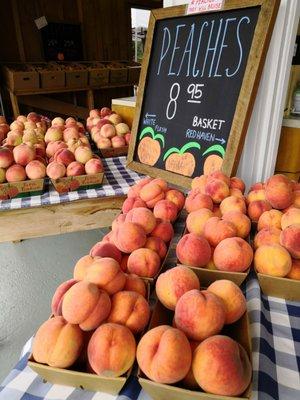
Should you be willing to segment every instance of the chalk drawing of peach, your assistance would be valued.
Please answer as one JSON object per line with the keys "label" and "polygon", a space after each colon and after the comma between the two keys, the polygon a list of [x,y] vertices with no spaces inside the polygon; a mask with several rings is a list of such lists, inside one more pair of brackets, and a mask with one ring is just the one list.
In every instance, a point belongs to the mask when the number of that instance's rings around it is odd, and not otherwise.
{"label": "chalk drawing of peach", "polygon": [[[151,166],[155,165],[159,158],[161,154],[161,144],[163,148],[165,144],[164,135],[157,133],[155,133],[152,127],[145,127],[142,131],[139,138],[140,140],[137,151],[140,162]],[[151,136],[145,136],[149,134]]]}
{"label": "chalk drawing of peach", "polygon": [[213,172],[221,169],[225,152],[224,148],[220,145],[214,145],[210,147],[201,155],[204,156],[212,152],[221,154],[221,156],[220,156],[216,154],[212,154],[207,157],[204,162],[203,169],[203,173],[204,175],[208,175]]}
{"label": "chalk drawing of peach", "polygon": [[183,146],[179,149],[175,147],[170,148],[165,154],[163,159],[165,162],[165,169],[172,172],[186,176],[192,176],[196,167],[196,163],[194,155],[186,151],[193,148],[200,150],[201,148],[200,144],[196,142],[188,142]]}

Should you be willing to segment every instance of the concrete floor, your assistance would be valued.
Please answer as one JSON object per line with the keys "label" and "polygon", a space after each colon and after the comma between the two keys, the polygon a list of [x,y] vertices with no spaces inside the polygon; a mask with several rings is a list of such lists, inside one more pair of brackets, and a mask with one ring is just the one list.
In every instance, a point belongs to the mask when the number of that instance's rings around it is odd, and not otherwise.
{"label": "concrete floor", "polygon": [[21,350],[26,341],[31,337],[38,327],[50,314],[50,304],[52,296],[57,286],[62,282],[72,277],[72,272],[75,262],[82,256],[87,254],[92,245],[101,239],[103,232],[95,230],[86,232],[75,233],[28,240],[15,244],[11,243],[0,243],[0,250],[0,379],[0,383],[18,360]]}

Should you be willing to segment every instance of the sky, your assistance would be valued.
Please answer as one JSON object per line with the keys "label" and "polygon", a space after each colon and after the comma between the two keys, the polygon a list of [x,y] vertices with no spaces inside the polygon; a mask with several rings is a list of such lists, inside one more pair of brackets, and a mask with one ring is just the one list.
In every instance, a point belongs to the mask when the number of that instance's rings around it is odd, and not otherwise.
{"label": "sky", "polygon": [[148,27],[148,21],[150,13],[150,11],[148,10],[136,9],[132,8],[131,10],[132,20],[132,27]]}

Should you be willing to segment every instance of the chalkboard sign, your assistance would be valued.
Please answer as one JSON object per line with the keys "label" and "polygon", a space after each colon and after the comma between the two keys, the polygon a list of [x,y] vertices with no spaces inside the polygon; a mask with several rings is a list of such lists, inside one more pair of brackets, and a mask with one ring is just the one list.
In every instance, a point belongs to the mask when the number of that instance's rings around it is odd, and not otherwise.
{"label": "chalkboard sign", "polygon": [[188,186],[192,178],[219,168],[230,175],[236,170],[248,124],[264,60],[278,8],[278,0],[242,1],[237,5],[237,1],[227,0],[222,11],[202,14],[185,15],[185,6],[154,10],[151,15],[148,32],[144,62],[143,61],[136,112],[128,158],[128,168],[154,176],[161,176],[172,182]]}

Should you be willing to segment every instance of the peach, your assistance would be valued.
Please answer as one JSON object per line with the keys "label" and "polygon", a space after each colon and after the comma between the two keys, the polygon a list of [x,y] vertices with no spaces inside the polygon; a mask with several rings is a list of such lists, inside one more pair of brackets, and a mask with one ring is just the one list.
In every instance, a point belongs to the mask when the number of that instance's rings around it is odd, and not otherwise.
{"label": "peach", "polygon": [[[195,390],[199,389],[199,386],[195,379],[192,369],[192,364],[188,373],[184,378],[182,381],[183,386],[191,390]],[[196,349],[200,342],[196,341],[189,341],[190,343],[191,348],[192,352],[192,361],[193,363],[193,359],[194,353]]]}
{"label": "peach", "polygon": [[222,271],[241,272],[247,270],[250,266],[252,262],[253,256],[253,251],[250,245],[246,241],[239,237],[234,237],[230,238],[226,238],[219,243],[215,249],[213,256],[213,261],[217,269]]}
{"label": "peach", "polygon": [[204,208],[201,209],[190,213],[189,213],[186,220],[186,226],[189,233],[192,233],[196,235],[203,235],[204,231],[204,227],[207,220],[211,218],[213,215],[212,211],[208,209]]}
{"label": "peach", "polygon": [[25,166],[31,161],[35,159],[36,155],[36,151],[34,147],[23,143],[17,146],[13,149],[13,154],[15,162],[20,165]]}
{"label": "peach", "polygon": [[106,138],[101,138],[97,140],[96,143],[98,149],[107,149],[112,147],[112,144],[110,139]]}
{"label": "peach", "polygon": [[140,189],[139,194],[140,198],[146,203],[148,208],[153,208],[157,202],[165,198],[165,193],[161,186],[156,183],[150,182],[145,185]]}
{"label": "peach", "polygon": [[138,345],[136,355],[138,364],[143,373],[150,379],[155,382],[166,384],[170,384],[175,383],[183,379],[187,374],[190,368],[192,357],[190,344],[184,333],[177,329],[167,325],[161,325],[149,330],[141,339]]}
{"label": "peach", "polygon": [[41,143],[38,143],[34,145],[34,147],[36,151],[36,156],[39,156],[44,158],[45,156],[46,158],[46,150],[45,145]]}
{"label": "peach", "polygon": [[62,141],[52,141],[47,144],[46,151],[47,156],[50,157],[54,156],[55,153],[60,149],[65,148],[65,149],[67,148],[67,144]]}
{"label": "peach", "polygon": [[116,136],[116,130],[114,126],[110,124],[105,124],[101,127],[100,132],[101,136],[105,138],[110,138],[110,139]]}
{"label": "peach", "polygon": [[[140,192],[142,188],[143,187],[147,184],[153,181],[152,178],[144,178],[140,180],[137,183],[129,188],[128,195],[127,193],[128,198],[140,197]],[[159,191],[161,191],[160,189],[159,187]],[[146,193],[145,194],[146,196]]]}
{"label": "peach", "polygon": [[101,107],[100,114],[101,118],[104,118],[112,114],[112,113],[111,109],[107,107],[103,107],[102,109]]}
{"label": "peach", "polygon": [[24,129],[24,125],[23,122],[19,121],[20,120],[16,120],[14,121],[10,124],[10,128],[11,130],[18,129],[22,131]]}
{"label": "peach", "polygon": [[253,184],[250,188],[249,192],[254,190],[258,190],[266,188],[265,187],[264,183],[260,182],[256,182],[258,183]]}
{"label": "peach", "polygon": [[12,164],[6,171],[6,178],[7,182],[14,182],[25,181],[27,177],[26,174],[24,167],[18,164]]}
{"label": "peach", "polygon": [[103,257],[101,258],[108,257],[112,258],[115,260],[119,263],[121,262],[122,256],[121,252],[119,250],[114,244],[106,242],[101,242],[101,241],[97,243],[91,248],[90,253],[89,253],[91,257]]}
{"label": "peach", "polygon": [[29,132],[25,131],[24,132],[22,139],[23,143],[25,143],[29,142],[33,145],[37,143],[38,139],[36,134],[33,130],[33,132]]}
{"label": "peach", "polygon": [[286,213],[282,214],[281,222],[281,226],[278,227],[280,228],[284,229],[293,224],[300,224],[300,208],[290,207]]}
{"label": "peach", "polygon": [[57,127],[49,127],[47,131],[44,138],[46,143],[48,143],[54,141],[59,141],[63,140],[63,133],[61,128]]}
{"label": "peach", "polygon": [[75,139],[78,140],[79,138],[79,133],[77,128],[75,127],[67,127],[63,132],[63,140],[66,142],[71,139]]}
{"label": "peach", "polygon": [[145,298],[147,297],[147,293],[146,286],[144,282],[141,278],[134,274],[126,274],[126,281],[125,285],[123,289],[125,291],[129,291],[138,293],[144,297]]}
{"label": "peach", "polygon": [[0,168],[7,168],[12,165],[14,161],[13,152],[9,149],[4,147],[0,147]]}
{"label": "peach", "polygon": [[87,351],[89,364],[91,368],[97,375],[109,377],[117,377],[122,375],[130,369],[134,363],[136,351],[136,344],[134,336],[128,328],[121,325],[110,323],[105,323],[96,330],[92,336],[89,342]]}
{"label": "peach", "polygon": [[123,224],[119,225],[116,231],[115,238],[115,243],[119,250],[125,253],[131,253],[135,250],[139,248],[143,247],[146,242],[146,234],[144,229],[139,225],[135,223],[131,222],[124,222]]}
{"label": "peach", "polygon": [[226,313],[225,324],[230,324],[235,322],[240,319],[247,309],[246,300],[244,295],[240,288],[233,282],[225,279],[221,279],[211,283],[207,290],[213,293],[222,299],[224,303]]}
{"label": "peach", "polygon": [[201,388],[206,392],[221,396],[237,396],[242,394],[250,384],[252,375],[252,367],[248,356],[244,348],[237,342],[227,336],[220,335],[216,335],[207,339],[198,345],[194,353],[192,368],[195,379]]}
{"label": "peach", "polygon": [[150,249],[154,251],[159,255],[161,259],[164,259],[167,253],[167,247],[165,243],[161,238],[157,237],[149,236],[151,237],[148,237],[144,247]]}
{"label": "peach", "polygon": [[219,170],[216,170],[207,175],[207,182],[208,182],[215,179],[223,181],[228,187],[230,184],[230,177],[229,177],[223,173],[223,172]]}
{"label": "peach", "polygon": [[120,268],[119,263],[114,259],[110,257],[105,257],[101,258],[96,258],[92,264],[87,268],[85,279],[90,282],[96,285],[101,289],[105,290],[109,295],[115,294],[117,292],[122,290],[125,284],[126,280],[126,276]]}
{"label": "peach", "polygon": [[235,226],[230,222],[226,220],[222,220],[217,217],[212,217],[205,222],[204,229],[204,236],[212,247],[216,247],[220,242],[226,238],[235,237],[237,233]]}
{"label": "peach", "polygon": [[51,302],[51,309],[53,316],[62,315],[62,304],[63,298],[65,294],[73,285],[77,283],[77,280],[73,279],[69,279],[71,280],[66,281],[59,285],[55,292]]}
{"label": "peach", "polygon": [[125,134],[129,132],[130,130],[130,129],[127,124],[123,123],[120,123],[115,126],[116,132],[117,135],[122,137],[126,135]]}
{"label": "peach", "polygon": [[126,145],[129,145],[130,144],[131,136],[131,132],[127,132],[129,133],[126,133],[124,137],[125,139]]}
{"label": "peach", "polygon": [[256,200],[251,202],[250,202],[248,206],[248,215],[251,220],[252,221],[257,223],[260,217],[265,211],[269,211],[272,209],[271,204],[264,200]]}
{"label": "peach", "polygon": [[118,226],[125,222],[126,219],[126,215],[128,214],[120,214],[113,220],[112,225],[112,231],[116,231]]}
{"label": "peach", "polygon": [[85,171],[87,175],[96,174],[103,172],[104,170],[102,161],[100,159],[92,158],[85,164]]}
{"label": "peach", "polygon": [[248,204],[254,201],[261,200],[266,200],[266,194],[264,189],[255,189],[257,190],[250,191],[247,196],[247,200]]}
{"label": "peach", "polygon": [[99,289],[97,285],[86,281],[79,281],[70,288],[64,295],[62,303],[62,315],[66,321],[72,324],[78,324],[83,331],[90,331],[95,329],[104,321],[105,321],[109,314],[111,309],[111,302],[108,294],[103,290]]}
{"label": "peach", "polygon": [[290,255],[288,251],[283,247],[277,244],[270,245],[263,245],[258,248],[255,253],[254,258],[254,265],[257,271],[257,272],[278,277],[283,277],[287,275],[290,271],[292,266],[292,260]]}
{"label": "peach", "polygon": [[17,132],[9,132],[7,136],[7,137],[3,143],[4,144],[7,146],[11,146],[15,147],[21,144],[22,144],[23,140],[22,135]]}
{"label": "peach", "polygon": [[235,228],[238,236],[242,238],[246,238],[250,233],[251,227],[251,220],[244,214],[238,211],[232,211],[225,213],[222,217],[222,219],[231,223]]}
{"label": "peach", "polygon": [[172,224],[168,221],[163,221],[159,219],[157,219],[156,227],[154,229],[151,233],[151,236],[157,237],[162,239],[165,243],[169,243],[172,239],[174,235],[174,230]]}
{"label": "peach", "polygon": [[115,125],[119,125],[117,124],[122,123],[122,117],[119,115],[115,113],[113,113],[108,116],[108,120],[114,124]]}
{"label": "peach", "polygon": [[227,184],[222,180],[218,179],[212,179],[206,183],[205,188],[205,193],[210,196],[214,203],[218,204],[222,202],[225,198],[229,196],[229,188]]}
{"label": "peach", "polygon": [[112,323],[116,323],[128,327],[133,334],[141,333],[149,322],[150,314],[150,308],[145,298],[140,294],[134,291],[123,291],[113,295],[111,300],[112,304],[111,311],[107,321]]}
{"label": "peach", "polygon": [[44,164],[40,161],[38,160],[34,160],[32,161],[31,161],[26,165],[25,170],[28,178],[31,179],[41,179],[45,177],[46,175],[46,168]]}
{"label": "peach", "polygon": [[131,210],[135,208],[142,207],[146,208],[146,203],[138,197],[130,197],[132,198],[127,198],[124,202],[122,206],[122,212],[125,214],[129,212]]}
{"label": "peach", "polygon": [[296,223],[291,225],[290,225],[284,229],[281,233],[280,238],[280,244],[286,248],[294,259],[300,259],[300,223]]}
{"label": "peach", "polygon": [[292,204],[293,199],[292,190],[292,186],[290,180],[284,175],[278,174],[271,177],[266,183],[266,198],[273,208],[280,209],[284,209],[288,207]]}
{"label": "peach", "polygon": [[300,190],[295,190],[293,193],[293,200],[292,207],[300,208]]}
{"label": "peach", "polygon": [[232,196],[238,197],[244,200],[245,200],[245,198],[243,194],[239,189],[235,188],[230,188],[229,191],[229,195]]}
{"label": "peach", "polygon": [[280,244],[280,239],[281,229],[280,229],[273,227],[262,228],[259,232],[258,231],[254,238],[254,248],[256,249],[261,246],[264,245]]}
{"label": "peach", "polygon": [[124,254],[122,257],[120,265],[121,270],[124,272],[128,271],[127,270],[127,266],[129,255],[130,254]]}
{"label": "peach", "polygon": [[261,229],[273,227],[274,228],[281,229],[281,221],[283,213],[282,212],[278,210],[272,209],[261,214],[260,219],[259,217],[257,228],[259,232]]}
{"label": "peach", "polygon": [[[139,208],[134,208],[127,213],[125,220],[127,222],[131,222],[136,224],[140,226],[144,229],[145,233],[148,234],[152,232],[156,225],[156,219],[152,211],[147,208],[143,207],[137,207]],[[174,207],[176,206],[172,203]]]}
{"label": "peach", "polygon": [[212,211],[213,212],[213,216],[221,218],[222,216],[222,215],[219,205],[214,204]]}
{"label": "peach", "polygon": [[46,364],[52,367],[61,368],[67,368],[73,365],[80,355],[83,345],[83,333],[78,325],[74,325],[66,322],[63,317],[59,316],[55,316],[57,317],[51,318],[42,324],[38,330],[34,338],[32,351],[34,360],[39,363]]}
{"label": "peach", "polygon": [[180,211],[184,206],[185,202],[185,198],[182,192],[179,191],[174,189],[171,189],[166,192],[166,200],[170,201],[176,205],[178,211]]}
{"label": "peach", "polygon": [[232,189],[239,189],[244,195],[245,189],[245,184],[242,179],[241,179],[237,177],[231,177],[230,180],[229,188]]}
{"label": "peach", "polygon": [[220,208],[222,215],[223,215],[228,212],[233,211],[238,211],[245,214],[246,212],[246,205],[244,200],[239,197],[234,196],[230,196],[226,198],[220,203]]}
{"label": "peach", "polygon": [[176,305],[175,312],[175,321],[176,327],[184,332],[188,338],[192,340],[201,341],[220,332],[224,326],[226,315],[226,310],[223,301],[216,295],[206,290],[201,291],[196,289],[194,289],[187,292],[180,297]]}
{"label": "peach", "polygon": [[199,280],[197,276],[192,270],[187,267],[183,266],[176,266],[159,275],[159,276],[156,282],[156,294],[161,303],[167,308],[174,311],[177,303],[183,294],[191,290],[196,289],[200,290],[200,284]]}
{"label": "peach", "polygon": [[213,208],[213,203],[211,198],[207,194],[203,194],[197,189],[192,189],[194,190],[190,191],[186,199],[185,203],[185,207],[188,213],[204,208],[212,210]]}
{"label": "peach", "polygon": [[206,175],[202,175],[198,177],[196,177],[192,180],[191,187],[192,190],[197,189],[201,192],[199,193],[205,194],[205,186],[207,182],[207,177]]}
{"label": "peach", "polygon": [[64,119],[60,117],[56,117],[52,120],[51,125],[52,126],[58,126],[63,127],[65,123]]}
{"label": "peach", "polygon": [[97,109],[92,109],[91,111],[90,109],[89,116],[89,117],[93,118],[98,117],[100,117],[100,111]]}
{"label": "peach", "polygon": [[146,248],[140,248],[133,251],[130,255],[128,259],[127,266],[128,271],[141,277],[146,277],[151,278],[155,276],[158,272],[161,265],[161,260],[158,254],[154,251],[150,249]]}
{"label": "peach", "polygon": [[125,139],[123,137],[119,136],[116,136],[111,139],[112,147],[114,148],[118,148],[122,147],[126,145]]}
{"label": "peach", "polygon": [[6,180],[6,170],[4,168],[0,168],[0,183],[4,183]]}
{"label": "peach", "polygon": [[160,178],[156,178],[151,181],[153,182],[151,183],[156,184],[160,186],[162,190],[166,192],[168,189],[168,184],[164,179]]}
{"label": "peach", "polygon": [[296,280],[300,280],[300,260],[292,259],[292,264],[291,269],[287,275],[286,274],[286,278],[288,278]]}
{"label": "peach", "polygon": [[73,153],[68,149],[59,149],[54,155],[54,160],[63,164],[67,167],[70,164],[75,161],[75,158]]}
{"label": "peach", "polygon": [[47,176],[52,179],[58,179],[64,177],[66,173],[66,167],[61,163],[55,162],[57,161],[53,161],[49,163],[46,169]]}
{"label": "peach", "polygon": [[[177,206],[172,202],[168,200],[164,199],[157,202],[154,207],[153,212],[154,216],[164,221],[174,222],[177,218],[178,210]],[[154,224],[153,230],[156,224]]]}
{"label": "peach", "polygon": [[86,164],[89,160],[93,158],[93,154],[90,148],[80,145],[80,146],[76,148],[75,153],[74,153],[76,161],[83,163],[81,164]]}
{"label": "peach", "polygon": [[211,250],[210,246],[208,242],[204,236],[198,236],[192,233],[190,233],[183,236],[179,241],[176,247],[176,253],[177,257],[181,264],[197,267],[205,266],[209,261],[211,257]]}
{"label": "peach", "polygon": [[76,280],[82,280],[85,278],[88,268],[93,264],[94,260],[94,258],[89,255],[85,255],[79,259],[75,265],[73,273],[73,278]]}
{"label": "peach", "polygon": [[66,173],[67,176],[78,176],[85,175],[85,165],[77,161],[73,161],[67,166]]}

